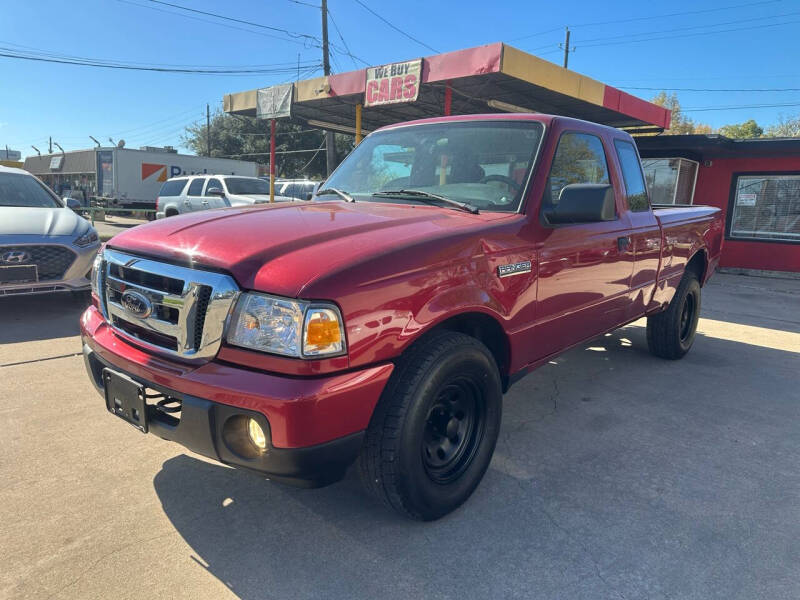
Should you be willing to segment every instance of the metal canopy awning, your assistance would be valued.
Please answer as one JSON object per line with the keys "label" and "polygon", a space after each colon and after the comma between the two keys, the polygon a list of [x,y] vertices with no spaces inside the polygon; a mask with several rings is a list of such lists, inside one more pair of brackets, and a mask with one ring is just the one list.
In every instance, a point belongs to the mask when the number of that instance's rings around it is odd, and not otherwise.
{"label": "metal canopy awning", "polygon": [[[502,43],[487,45],[423,58],[421,81],[416,101],[363,108],[361,126],[364,133],[392,123],[443,115],[448,86],[451,94],[450,115],[506,112],[539,112],[574,117],[639,132],[659,132],[669,127],[671,111]],[[366,69],[295,82],[291,110],[292,118],[307,121],[313,126],[355,133],[356,106],[364,103],[366,83]],[[256,116],[257,89],[224,95],[224,111],[234,114]]]}

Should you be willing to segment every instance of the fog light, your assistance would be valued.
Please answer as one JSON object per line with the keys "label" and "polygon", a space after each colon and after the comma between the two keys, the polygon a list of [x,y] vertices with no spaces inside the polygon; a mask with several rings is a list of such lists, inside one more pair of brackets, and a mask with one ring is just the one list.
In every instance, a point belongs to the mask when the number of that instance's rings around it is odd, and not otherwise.
{"label": "fog light", "polygon": [[255,446],[261,450],[266,450],[266,437],[264,431],[257,421],[251,418],[248,421],[248,432],[250,439]]}

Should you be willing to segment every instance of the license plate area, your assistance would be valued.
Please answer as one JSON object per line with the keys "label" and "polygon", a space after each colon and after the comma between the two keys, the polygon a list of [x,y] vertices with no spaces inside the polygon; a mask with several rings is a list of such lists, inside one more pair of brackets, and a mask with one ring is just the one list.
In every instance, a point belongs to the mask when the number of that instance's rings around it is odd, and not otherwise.
{"label": "license plate area", "polygon": [[0,266],[0,283],[23,283],[38,282],[38,270],[36,265],[17,265],[15,266]]}
{"label": "license plate area", "polygon": [[149,431],[145,387],[122,374],[106,368],[103,372],[103,379],[107,409],[113,414],[119,417],[144,433]]}

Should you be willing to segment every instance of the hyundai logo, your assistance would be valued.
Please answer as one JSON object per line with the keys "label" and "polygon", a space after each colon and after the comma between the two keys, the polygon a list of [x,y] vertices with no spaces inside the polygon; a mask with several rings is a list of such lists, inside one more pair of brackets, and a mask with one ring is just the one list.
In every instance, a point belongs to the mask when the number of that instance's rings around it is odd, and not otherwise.
{"label": "hyundai logo", "polygon": [[31,254],[25,251],[8,251],[0,256],[0,262],[8,264],[23,264],[29,262],[31,259]]}
{"label": "hyundai logo", "polygon": [[152,312],[153,306],[151,301],[147,297],[140,293],[132,290],[127,290],[121,294],[120,303],[126,311],[139,318],[143,319],[148,317]]}

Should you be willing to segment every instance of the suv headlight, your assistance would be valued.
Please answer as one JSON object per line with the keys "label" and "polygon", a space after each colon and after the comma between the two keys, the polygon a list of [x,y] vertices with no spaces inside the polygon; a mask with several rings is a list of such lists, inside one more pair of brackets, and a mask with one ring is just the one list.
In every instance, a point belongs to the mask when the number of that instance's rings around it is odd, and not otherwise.
{"label": "suv headlight", "polygon": [[99,238],[97,232],[92,227],[86,232],[77,238],[73,242],[73,244],[79,247],[85,247],[93,244],[97,242]]}
{"label": "suv headlight", "polygon": [[344,354],[346,350],[343,322],[338,308],[331,303],[301,301],[255,293],[242,293],[239,298],[233,312],[226,340],[231,344],[270,353],[299,358],[312,358]]}
{"label": "suv headlight", "polygon": [[99,278],[100,277],[103,261],[102,249],[96,256],[93,263],[91,275],[91,289],[98,298],[101,298]]}

